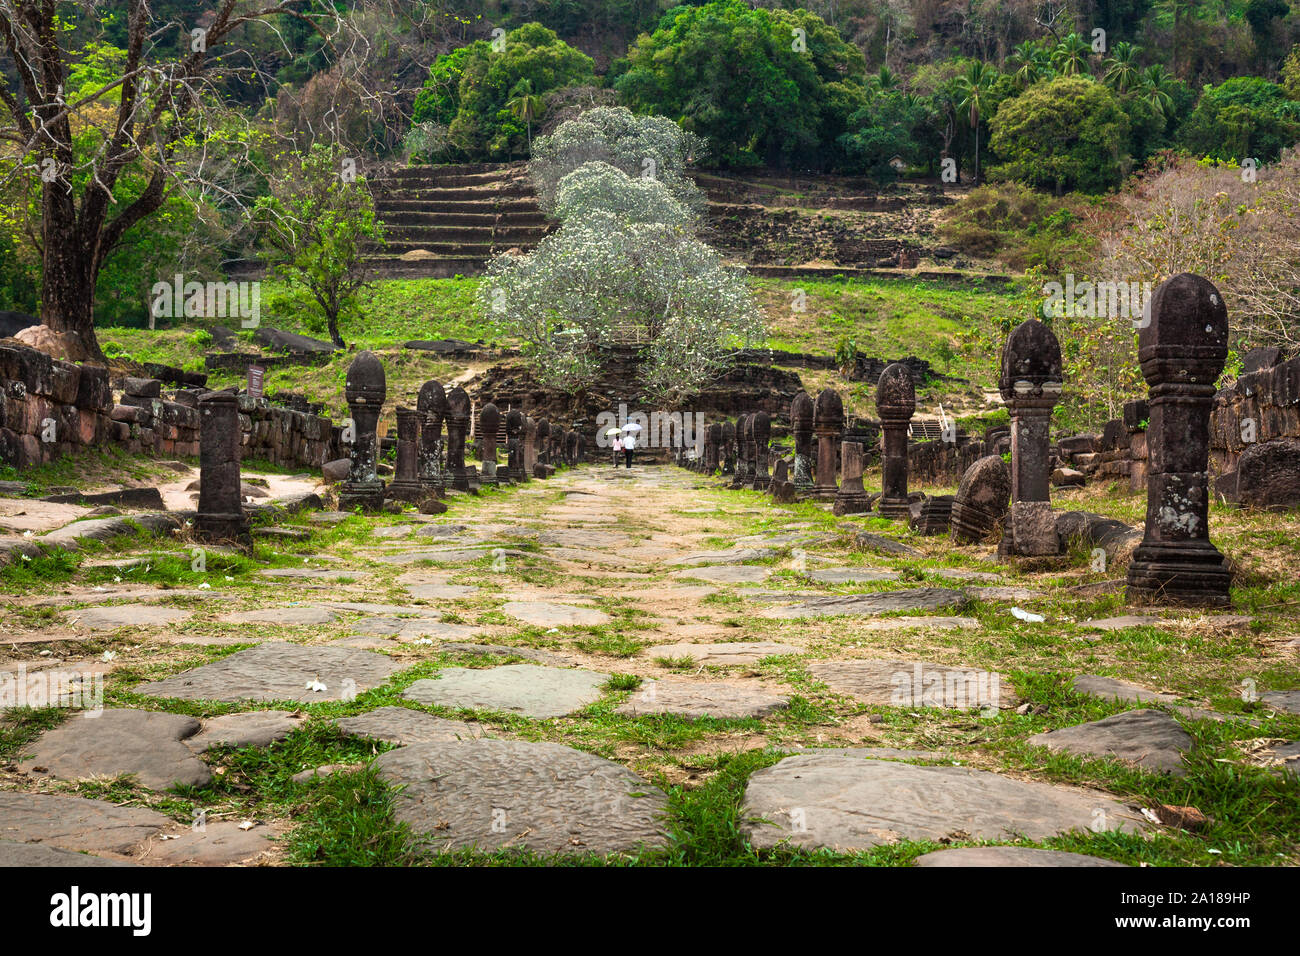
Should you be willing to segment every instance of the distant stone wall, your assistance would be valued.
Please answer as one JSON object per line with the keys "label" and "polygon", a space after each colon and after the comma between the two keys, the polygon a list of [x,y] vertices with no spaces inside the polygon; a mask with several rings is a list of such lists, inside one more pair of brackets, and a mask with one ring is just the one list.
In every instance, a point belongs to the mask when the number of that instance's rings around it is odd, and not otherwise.
{"label": "distant stone wall", "polygon": [[908,443],[908,461],[909,475],[912,480],[936,484],[948,483],[955,486],[968,467],[986,454],[987,442],[968,436],[959,436],[956,442],[937,440]]}
{"label": "distant stone wall", "polygon": [[[121,398],[115,402],[108,369],[59,361],[38,350],[16,346],[0,346],[0,463],[26,469],[82,449],[109,443],[121,444],[129,453],[174,457],[196,457],[199,453],[200,423],[198,404],[201,388],[179,388],[165,392],[159,379],[127,377],[119,383]],[[275,405],[264,399],[239,398],[242,457],[263,459],[284,467],[319,468],[325,461],[342,457],[339,427],[326,417]]]}
{"label": "distant stone wall", "polygon": [[1125,402],[1122,418],[1108,421],[1102,431],[1097,452],[1089,456],[1084,470],[1089,477],[1101,479],[1122,479],[1128,482],[1131,491],[1138,492],[1145,491],[1149,457],[1146,430],[1149,414],[1149,404],[1146,399]]}
{"label": "distant stone wall", "polygon": [[1219,475],[1236,470],[1239,457],[1248,445],[1279,439],[1300,437],[1300,355],[1279,364],[1240,376],[1232,388],[1222,390],[1216,395],[1211,415],[1210,465],[1212,473]]}
{"label": "distant stone wall", "polygon": [[243,433],[241,441],[241,459],[257,458],[282,466],[319,468],[327,461],[346,457],[340,440],[341,428],[334,426],[330,418],[270,404],[265,398],[254,399],[244,395],[238,399],[239,422]]}
{"label": "distant stone wall", "polygon": [[95,446],[109,438],[113,425],[108,414],[112,403],[107,369],[54,360],[45,353],[23,346],[0,346],[0,462],[24,468],[44,463],[83,447]]}

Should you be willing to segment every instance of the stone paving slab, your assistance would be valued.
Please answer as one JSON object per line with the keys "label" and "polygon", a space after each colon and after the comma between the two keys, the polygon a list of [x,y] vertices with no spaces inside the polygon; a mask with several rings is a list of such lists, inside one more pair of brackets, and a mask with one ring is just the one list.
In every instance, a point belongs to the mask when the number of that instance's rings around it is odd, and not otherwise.
{"label": "stone paving slab", "polygon": [[24,747],[25,757],[18,765],[21,772],[35,775],[46,774],[64,780],[79,780],[132,774],[141,786],[155,790],[165,790],[177,785],[206,786],[212,779],[210,770],[182,741],[198,732],[200,724],[195,718],[177,714],[126,709],[106,709],[94,717],[78,713]]}
{"label": "stone paving slab", "polygon": [[432,524],[419,527],[415,532],[415,536],[443,540],[456,538],[469,530],[468,526],[459,524]]}
{"label": "stone paving slab", "polygon": [[644,653],[655,658],[690,658],[698,663],[717,664],[736,664],[753,663],[765,657],[805,653],[801,648],[769,641],[752,642],[684,643],[657,645],[646,648]]}
{"label": "stone paving slab", "polygon": [[263,608],[226,614],[217,618],[218,622],[240,624],[264,623],[288,626],[312,626],[329,624],[338,620],[337,615],[327,608],[306,605]]}
{"label": "stone paving slab", "polygon": [[661,680],[645,681],[630,697],[616,709],[616,713],[628,716],[672,714],[689,718],[709,717],[722,719],[759,718],[789,706],[787,698],[751,688],[716,682]]}
{"label": "stone paving slab", "polygon": [[506,615],[523,621],[531,625],[542,627],[596,626],[607,624],[612,620],[609,615],[595,608],[579,607],[544,601],[511,601],[504,604],[500,609]]}
{"label": "stone paving slab", "polygon": [[481,724],[446,719],[401,706],[391,705],[355,717],[341,718],[332,722],[340,731],[348,735],[405,746],[413,744],[478,739],[485,734]]}
{"label": "stone paving slab", "polygon": [[167,816],[147,808],[118,806],[108,802],[67,795],[0,791],[0,840],[43,844],[75,851],[127,854],[173,822]]}
{"label": "stone paving slab", "polygon": [[543,531],[536,537],[541,544],[573,548],[592,548],[597,549],[620,548],[630,545],[634,540],[631,535],[617,531],[575,528],[565,528]]}
{"label": "stone paving slab", "polygon": [[1167,704],[1175,712],[1189,719],[1222,721],[1229,720],[1245,721],[1253,725],[1258,723],[1242,715],[1224,714],[1202,708],[1176,704],[1178,695],[1150,691],[1137,685],[1100,675],[1079,675],[1072,680],[1072,688],[1076,693],[1093,695],[1108,699],[1130,702]]}
{"label": "stone paving slab", "polygon": [[186,741],[187,746],[196,753],[202,753],[214,747],[264,747],[284,739],[304,724],[304,718],[300,713],[278,710],[262,710],[242,713],[236,713],[205,719],[200,732]]}
{"label": "stone paving slab", "polygon": [[1260,695],[1260,702],[1266,706],[1274,709],[1294,714],[1300,714],[1300,688],[1295,690],[1273,691],[1267,692]]}
{"label": "stone paving slab", "polygon": [[192,617],[193,612],[177,608],[135,604],[115,605],[83,608],[67,612],[66,616],[71,624],[98,632],[111,631],[126,627],[142,628],[167,626],[185,621]]}
{"label": "stone paving slab", "polygon": [[1173,718],[1161,711],[1144,709],[1127,711],[1103,719],[1034,735],[1028,739],[1028,743],[1083,756],[1112,757],[1138,766],[1149,771],[1169,773],[1180,776],[1187,772],[1182,759],[1192,749],[1193,740]]}
{"label": "stone paving slab", "polygon": [[974,586],[965,589],[973,597],[979,600],[992,601],[1027,602],[1047,597],[1044,592],[1027,588],[1014,586]]}
{"label": "stone paving slab", "polygon": [[467,625],[455,624],[424,618],[370,618],[356,624],[356,630],[365,636],[380,636],[394,638],[401,641],[409,641],[421,638],[436,638],[446,640],[461,640],[477,635],[480,629]]}
{"label": "stone paving slab", "polygon": [[894,617],[870,620],[854,623],[855,631],[896,631],[917,629],[962,630],[979,628],[981,624],[978,619],[961,616],[921,616]]}
{"label": "stone paving slab", "polygon": [[390,640],[385,638],[362,635],[354,635],[329,641],[329,645],[350,648],[370,650],[390,650],[393,646]]}
{"label": "stone paving slab", "polygon": [[541,663],[552,664],[564,664],[567,660],[561,655],[534,648],[461,642],[443,643],[438,648],[438,652],[483,655],[515,656]]}
{"label": "stone paving slab", "polygon": [[200,831],[189,827],[176,834],[175,839],[151,841],[145,852],[144,861],[153,866],[189,865],[194,866],[225,866],[251,863],[276,848],[272,841],[278,834],[277,830],[263,826],[244,829],[238,821],[208,821]]}
{"label": "stone paving slab", "polygon": [[922,867],[1127,867],[1123,863],[1098,857],[1075,853],[1045,849],[1005,846],[955,848],[931,852],[915,858],[914,866]]}
{"label": "stone paving slab", "polygon": [[[316,702],[340,700],[384,684],[390,676],[405,666],[379,653],[335,646],[304,646],[278,642],[267,642],[172,677],[135,687],[136,692],[157,697],[234,702],[243,700]],[[325,684],[325,691],[308,689],[309,681]]]}
{"label": "stone paving slab", "polygon": [[405,586],[408,593],[416,600],[454,600],[471,596],[480,591],[480,587],[469,585],[455,585],[438,582],[431,582],[422,584],[411,584]]}
{"label": "stone paving slab", "polygon": [[1086,694],[1119,701],[1136,702],[1176,703],[1179,699],[1178,695],[1151,691],[1136,685],[1113,678],[1097,675],[1079,675],[1072,679],[1071,688],[1075,693]]}
{"label": "stone paving slab", "polygon": [[1008,679],[999,673],[979,668],[897,660],[858,659],[860,660],[820,662],[809,665],[808,672],[833,690],[872,705],[903,707],[934,707],[964,709],[1006,708],[1012,705],[1014,692]]}
{"label": "stone paving slab", "polygon": [[127,861],[108,859],[40,843],[29,843],[0,840],[0,868],[134,867],[138,865]]}
{"label": "stone paving slab", "polygon": [[725,565],[723,566],[709,566],[671,572],[670,577],[704,580],[720,583],[760,583],[770,576],[773,571],[771,567],[763,566]]}
{"label": "stone paving slab", "polygon": [[414,744],[381,754],[374,763],[381,777],[397,790],[394,796],[394,817],[430,839],[437,850],[518,848],[544,854],[610,854],[663,846],[668,842],[663,828],[667,796],[622,765],[558,744],[483,739],[476,741]]}
{"label": "stone paving slab", "polygon": [[815,570],[806,573],[808,578],[819,583],[836,585],[841,584],[874,582],[883,581],[894,581],[900,579],[900,572],[887,569],[867,569],[840,567]]}
{"label": "stone paving slab", "polygon": [[277,579],[304,580],[330,579],[347,578],[354,579],[367,577],[366,573],[346,568],[290,568],[265,569],[258,572],[260,576]]}
{"label": "stone paving slab", "polygon": [[756,848],[769,849],[779,845],[857,851],[905,840],[945,840],[957,837],[974,840],[1025,839],[1040,840],[1072,831],[1107,830],[1138,832],[1148,828],[1140,816],[1103,793],[1014,779],[965,767],[926,766],[843,756],[807,754],[786,758],[773,766],[756,771],[750,778],[741,812],[742,831]]}
{"label": "stone paving slab", "polygon": [[768,609],[761,613],[763,617],[775,619],[795,619],[808,617],[853,615],[874,616],[901,611],[932,611],[947,607],[961,607],[969,603],[969,597],[964,591],[941,588],[915,588],[906,590],[879,592],[870,594],[826,596],[792,605]]}
{"label": "stone paving slab", "polygon": [[773,557],[779,552],[773,548],[751,548],[691,553],[666,562],[670,565],[682,566],[719,565],[742,564],[748,561],[762,560]]}
{"label": "stone paving slab", "polygon": [[440,670],[438,678],[415,681],[403,695],[421,704],[486,711],[514,713],[538,719],[558,717],[580,709],[600,699],[610,675],[586,670],[565,669],[527,664],[513,664],[484,669],[450,668]]}

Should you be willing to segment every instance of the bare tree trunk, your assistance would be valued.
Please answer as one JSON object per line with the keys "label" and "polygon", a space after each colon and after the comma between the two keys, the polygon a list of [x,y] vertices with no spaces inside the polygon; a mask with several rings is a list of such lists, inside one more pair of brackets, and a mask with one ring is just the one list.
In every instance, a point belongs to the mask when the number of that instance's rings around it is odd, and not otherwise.
{"label": "bare tree trunk", "polygon": [[52,194],[57,190],[59,184],[47,184],[43,215],[43,275],[40,319],[43,324],[58,333],[69,333],[77,337],[82,355],[101,364],[106,361],[93,330],[94,295],[99,269],[94,252],[86,249],[70,198]]}

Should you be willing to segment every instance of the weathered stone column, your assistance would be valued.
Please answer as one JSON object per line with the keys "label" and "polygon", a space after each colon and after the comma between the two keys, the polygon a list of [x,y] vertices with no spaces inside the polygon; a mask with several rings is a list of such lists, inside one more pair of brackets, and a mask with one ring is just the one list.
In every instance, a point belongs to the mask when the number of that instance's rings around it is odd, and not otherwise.
{"label": "weathered stone column", "polygon": [[397,453],[394,479],[388,490],[389,497],[396,500],[418,502],[426,496],[419,476],[418,447],[421,417],[418,410],[399,406],[396,410],[397,424]]}
{"label": "weathered stone column", "polygon": [[1009,410],[1011,423],[1011,503],[1006,529],[999,548],[999,554],[1038,557],[1058,554],[1060,546],[1050,502],[1050,473],[1049,458],[1051,413],[1060,396],[1063,376],[1060,346],[1051,329],[1041,322],[1031,318],[1010,333],[1003,351],[999,384],[1001,395]]}
{"label": "weathered stone column", "polygon": [[816,482],[811,496],[819,500],[833,502],[838,492],[836,482],[837,446],[843,426],[843,407],[839,394],[828,387],[820,392],[815,404],[813,425],[817,438]]}
{"label": "weathered stone column", "polygon": [[857,442],[842,442],[841,447],[841,482],[833,506],[833,514],[842,515],[866,513],[870,510],[870,501],[863,485],[863,446]]}
{"label": "weathered stone column", "polygon": [[548,419],[544,418],[537,422],[536,436],[537,440],[537,462],[549,466],[550,462],[550,424]]}
{"label": "weathered stone column", "polygon": [[505,416],[507,441],[506,450],[507,458],[506,475],[511,481],[519,482],[523,481],[523,459],[522,434],[524,422],[522,413],[517,409],[512,408]]}
{"label": "weathered stone column", "polygon": [[792,480],[799,492],[805,493],[814,489],[812,441],[814,416],[814,406],[811,398],[806,391],[800,391],[791,402],[790,416],[794,443],[794,455]]}
{"label": "weathered stone column", "polygon": [[883,370],[878,383],[876,398],[877,412],[882,422],[882,493],[877,510],[882,518],[910,520],[908,485],[907,431],[915,408],[915,394],[912,374],[906,366],[900,363],[892,363]]}
{"label": "weathered stone column", "polygon": [[1206,606],[1229,605],[1231,577],[1222,555],[1209,539],[1208,518],[1209,492],[1208,472],[1210,415],[1216,383],[1227,359],[1229,327],[1226,306],[1217,288],[1201,276],[1183,273],[1166,280],[1156,289],[1152,299],[1150,323],[1139,331],[1139,362],[1149,388],[1150,421],[1147,433],[1149,459],[1147,512],[1144,538],[1133,554],[1127,574],[1127,594],[1131,603],[1171,603]]}
{"label": "weathered stone column", "polygon": [[198,540],[209,543],[244,542],[249,538],[249,524],[242,507],[241,448],[241,430],[238,415],[237,395],[225,391],[208,393],[199,398],[200,434],[200,488],[197,514],[194,521],[195,535]]}
{"label": "weathered stone column", "polygon": [[447,432],[448,438],[447,469],[452,487],[462,491],[470,491],[470,472],[465,463],[465,445],[469,427],[470,407],[468,395],[461,386],[455,386],[447,395]]}
{"label": "weathered stone column", "polygon": [[705,473],[711,475],[717,471],[721,465],[723,454],[723,427],[719,422],[709,425],[707,432],[708,441],[706,448],[704,468]]}
{"label": "weathered stone column", "polygon": [[480,438],[481,456],[480,479],[484,484],[497,484],[497,440],[501,417],[498,407],[493,403],[489,402],[482,407],[479,414],[479,422],[482,433]]}
{"label": "weathered stone column", "polygon": [[737,449],[735,473],[730,487],[734,489],[742,488],[749,479],[749,462],[748,457],[749,443],[752,431],[751,415],[746,414],[739,417],[736,424],[736,445]]}
{"label": "weathered stone column", "polygon": [[766,491],[770,480],[768,468],[769,443],[771,430],[770,416],[765,412],[759,411],[752,417],[753,451],[753,473],[750,485],[751,489],[757,491]]}
{"label": "weathered stone column", "polygon": [[417,399],[417,409],[421,417],[421,429],[419,451],[419,465],[420,479],[425,491],[439,496],[443,495],[446,484],[446,475],[443,464],[443,442],[442,435],[443,423],[447,413],[447,402],[444,390],[440,383],[430,380],[422,386]]}
{"label": "weathered stone column", "polygon": [[386,377],[381,363],[374,353],[368,350],[360,353],[350,366],[346,376],[345,393],[355,433],[350,455],[351,470],[339,494],[340,509],[346,511],[359,506],[366,511],[377,512],[382,510],[386,484],[377,476],[378,424],[386,394]]}
{"label": "weathered stone column", "polygon": [[530,481],[533,477],[534,467],[536,463],[536,444],[537,422],[529,416],[525,415],[523,422],[522,447],[523,481]]}
{"label": "weathered stone column", "polygon": [[722,439],[719,451],[721,471],[724,476],[734,474],[737,465],[735,456],[736,430],[735,424],[725,420],[722,424]]}

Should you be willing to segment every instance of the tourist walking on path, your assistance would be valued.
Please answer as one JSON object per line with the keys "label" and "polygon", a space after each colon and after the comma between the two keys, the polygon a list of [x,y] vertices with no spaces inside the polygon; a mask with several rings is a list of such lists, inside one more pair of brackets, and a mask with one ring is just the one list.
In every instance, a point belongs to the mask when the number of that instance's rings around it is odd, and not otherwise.
{"label": "tourist walking on path", "polygon": [[623,440],[623,446],[627,470],[631,468],[636,441],[634,433],[629,432]]}
{"label": "tourist walking on path", "polygon": [[621,436],[615,436],[612,443],[613,455],[613,464],[616,469],[619,463],[619,454],[623,449],[623,442]]}

